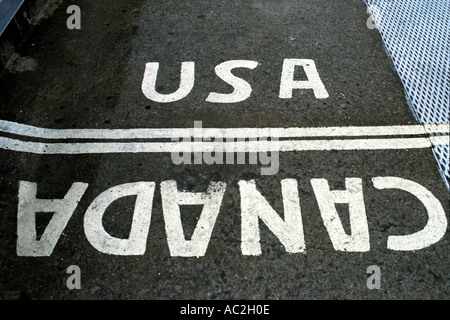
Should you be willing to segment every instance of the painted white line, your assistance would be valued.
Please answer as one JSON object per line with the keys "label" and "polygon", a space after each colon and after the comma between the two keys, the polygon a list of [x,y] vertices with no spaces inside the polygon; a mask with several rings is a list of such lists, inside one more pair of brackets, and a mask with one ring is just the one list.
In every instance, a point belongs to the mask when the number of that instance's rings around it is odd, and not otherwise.
{"label": "painted white line", "polygon": [[194,132],[195,128],[128,129],[53,129],[43,128],[1,120],[0,121],[0,132],[28,137],[48,139],[106,139],[110,140],[131,139],[156,139],[190,137],[196,136],[200,138],[213,137],[248,138],[256,138],[264,136],[283,138],[308,137],[318,137],[383,136],[412,135],[421,135],[441,133],[448,133],[450,130],[450,124],[428,125],[386,126],[368,126],[360,127],[356,126],[342,127],[295,128],[204,128],[199,132]]}
{"label": "painted white line", "polygon": [[132,142],[128,143],[124,142],[84,143],[47,143],[23,141],[2,137],[0,137],[0,148],[14,151],[39,154],[94,154],[117,153],[160,153],[183,152],[191,152],[195,150],[199,152],[272,152],[338,150],[370,150],[430,148],[434,145],[439,145],[448,144],[448,137],[432,137],[433,145],[428,138],[406,138],[372,139],[328,140],[314,140],[300,141],[302,140],[263,142],[265,141],[225,142],[220,143],[212,142]]}
{"label": "painted white line", "polygon": [[[29,141],[8,137],[0,137],[0,148],[14,151],[41,154],[82,154],[105,153],[144,153],[199,152],[241,152],[334,150],[364,150],[429,148],[436,145],[449,145],[449,135],[431,136],[435,134],[448,133],[450,128],[449,124],[435,125],[385,126],[300,128],[175,128],[150,129],[47,129],[6,121],[0,119],[0,132],[30,138],[52,140],[114,140],[97,142],[41,142]],[[130,141],[117,142],[119,140],[170,139],[172,142]],[[212,142],[200,141],[212,137],[219,138]],[[254,140],[262,138],[272,138],[271,141]],[[291,138],[292,140],[277,141],[280,138]],[[327,137],[331,139],[306,139]],[[420,137],[404,137],[406,136],[422,136]],[[242,141],[246,139],[251,139],[251,141]]]}

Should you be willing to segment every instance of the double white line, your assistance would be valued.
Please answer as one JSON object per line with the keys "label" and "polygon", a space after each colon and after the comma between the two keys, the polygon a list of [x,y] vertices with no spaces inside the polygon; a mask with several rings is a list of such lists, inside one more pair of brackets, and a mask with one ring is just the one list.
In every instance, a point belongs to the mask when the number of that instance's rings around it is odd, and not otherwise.
{"label": "double white line", "polygon": [[429,148],[439,145],[449,145],[450,124],[432,125],[376,126],[327,127],[313,128],[201,128],[174,128],[152,129],[50,129],[31,126],[8,121],[0,120],[0,148],[13,151],[37,154],[93,154],[116,153],[152,153],[189,152],[194,149],[201,152],[223,151],[230,152],[252,152],[269,151],[274,152],[328,150],[369,150]]}

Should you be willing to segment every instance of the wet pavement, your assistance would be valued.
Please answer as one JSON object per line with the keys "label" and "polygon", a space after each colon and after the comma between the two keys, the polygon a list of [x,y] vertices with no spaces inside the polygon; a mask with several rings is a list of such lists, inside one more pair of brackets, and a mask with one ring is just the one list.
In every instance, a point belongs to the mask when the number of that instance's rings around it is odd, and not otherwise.
{"label": "wet pavement", "polygon": [[[363,1],[188,1],[86,1],[80,0],[81,29],[68,29],[66,23],[70,1],[57,1],[17,50],[17,57],[0,78],[0,117],[3,127],[12,123],[17,132],[3,130],[2,138],[36,143],[42,152],[12,150],[9,144],[0,151],[0,232],[1,258],[0,297],[4,299],[158,299],[179,300],[426,299],[449,299],[448,191],[440,175],[430,147],[358,147],[352,136],[362,134],[367,127],[390,128],[397,126],[418,127],[406,102],[401,82],[392,67],[377,30],[366,27],[368,18]],[[310,147],[323,140],[323,132],[292,148],[277,149],[270,161],[277,165],[274,174],[262,175],[262,157],[253,165],[247,152],[245,164],[174,163],[174,152],[145,152],[149,138],[133,134],[132,129],[164,129],[165,136],[150,138],[164,147],[178,137],[175,128],[196,130],[237,128],[242,130],[280,128],[328,128],[332,135],[338,128],[352,128],[349,136],[338,136],[346,147]],[[312,59],[328,97],[320,97],[313,89],[292,89],[292,98],[280,97],[283,68],[287,59]],[[183,97],[167,103],[150,100],[142,86],[148,62],[160,62],[154,90],[165,96],[179,90],[181,62],[195,62],[195,80],[191,90]],[[211,93],[221,93],[229,98],[234,87],[216,74],[216,66],[232,60],[241,61],[232,73],[252,86],[238,102],[210,102]],[[392,238],[418,233],[432,220],[437,221],[423,238],[394,246]],[[46,240],[62,232],[48,253],[31,247],[37,238]],[[48,199],[62,199],[78,185],[79,203],[69,197],[73,211]],[[379,266],[380,288],[370,288],[369,266]],[[67,281],[75,281],[69,266],[79,267],[81,289],[70,289]],[[51,152],[92,142],[93,151],[67,152]],[[295,81],[307,81],[312,75],[299,65],[293,72]],[[56,130],[40,136],[15,124]],[[65,129],[82,129],[76,134],[99,134],[93,137],[61,136]],[[66,214],[68,221],[52,229],[51,222]],[[114,128],[130,134],[116,142]],[[30,225],[36,229],[34,240],[26,236]],[[141,238],[141,246],[125,241]],[[254,68],[244,67],[242,60],[253,63]],[[34,182],[38,193],[27,191]],[[130,230],[141,234],[131,237]],[[397,137],[409,138],[405,132]]]}

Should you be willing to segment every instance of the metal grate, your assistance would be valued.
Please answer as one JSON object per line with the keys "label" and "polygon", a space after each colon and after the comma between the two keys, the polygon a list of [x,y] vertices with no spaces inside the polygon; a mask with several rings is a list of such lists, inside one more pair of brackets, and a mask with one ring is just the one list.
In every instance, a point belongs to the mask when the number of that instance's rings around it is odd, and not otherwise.
{"label": "metal grate", "polygon": [[[407,100],[417,121],[421,124],[449,124],[450,90],[450,73],[449,69],[450,61],[450,0],[363,0],[366,4],[376,27],[379,31],[383,40],[387,53],[391,58],[394,66],[397,71],[404,86]],[[433,151],[438,163],[439,169],[446,185],[450,189],[450,173],[449,167],[450,145],[433,146]]]}

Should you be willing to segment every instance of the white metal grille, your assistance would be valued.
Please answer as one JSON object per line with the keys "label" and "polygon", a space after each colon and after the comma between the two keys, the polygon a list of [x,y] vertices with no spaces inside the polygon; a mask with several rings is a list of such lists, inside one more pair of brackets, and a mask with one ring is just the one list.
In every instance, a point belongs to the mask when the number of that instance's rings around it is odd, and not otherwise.
{"label": "white metal grille", "polygon": [[[450,88],[450,73],[449,69],[450,59],[450,0],[364,0],[375,24],[381,35],[387,52],[390,56],[404,86],[407,100],[417,121],[421,124],[449,124]],[[450,188],[450,173],[449,167],[450,145],[433,146],[433,151],[438,163],[441,174],[448,188]]]}

